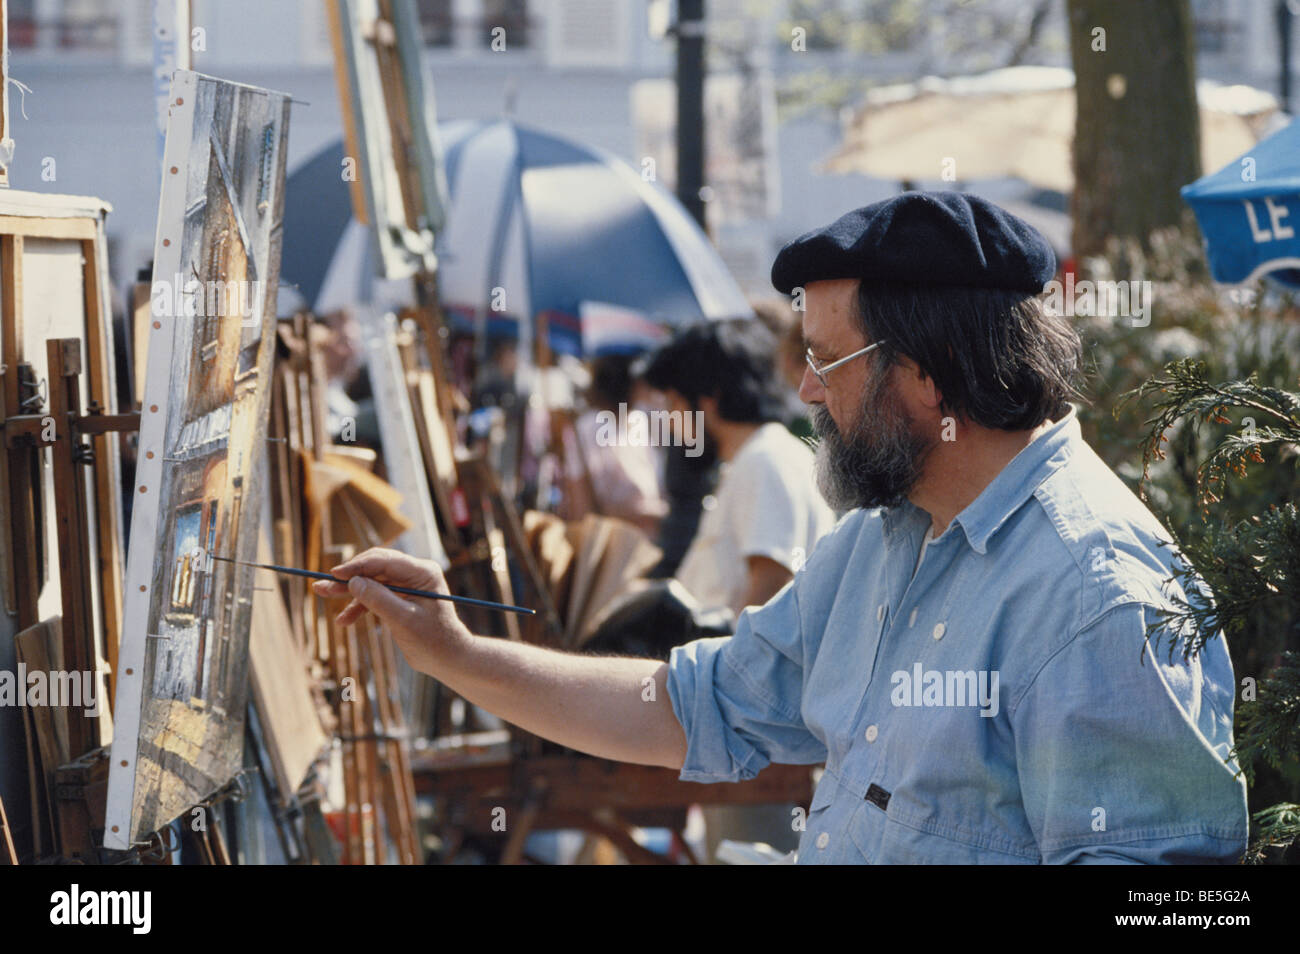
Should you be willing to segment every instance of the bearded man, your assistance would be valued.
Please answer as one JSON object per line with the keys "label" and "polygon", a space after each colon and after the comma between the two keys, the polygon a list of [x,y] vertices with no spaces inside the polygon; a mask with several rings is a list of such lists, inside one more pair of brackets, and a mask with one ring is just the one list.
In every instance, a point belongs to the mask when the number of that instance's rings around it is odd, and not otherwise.
{"label": "bearded man", "polygon": [[353,597],[339,617],[346,623],[371,610],[384,620],[410,662],[479,705],[537,734],[605,758],[672,767],[686,780],[713,782],[750,779],[770,763],[826,764],[800,838],[798,863],[1234,863],[1245,849],[1248,825],[1244,784],[1231,757],[1234,679],[1225,641],[1210,640],[1195,660],[1150,649],[1147,629],[1178,599],[1208,599],[1174,584],[1177,554],[1158,522],[1083,441],[1070,399],[1080,363],[1080,340],[1063,319],[1044,310],[1041,292],[1056,270],[1052,249],[1034,229],[989,202],[966,194],[910,192],[851,213],[783,248],[772,268],[775,288],[804,297],[808,366],[799,393],[812,407],[819,437],[818,483],[833,507],[849,511],[775,597],[741,614],[734,635],[688,642],[667,661],[591,658],[471,635],[448,604],[400,597],[375,582],[445,589],[439,569],[388,551],[371,551],[333,570],[349,584],[319,583],[321,595]]}

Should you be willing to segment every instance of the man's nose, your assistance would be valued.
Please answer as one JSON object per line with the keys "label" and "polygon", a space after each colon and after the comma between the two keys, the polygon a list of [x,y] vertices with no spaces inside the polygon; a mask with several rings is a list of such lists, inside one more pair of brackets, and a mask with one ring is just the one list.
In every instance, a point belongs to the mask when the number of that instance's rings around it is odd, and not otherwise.
{"label": "man's nose", "polygon": [[811,405],[825,403],[825,389],[820,380],[810,367],[805,366],[798,393],[799,398],[805,403]]}

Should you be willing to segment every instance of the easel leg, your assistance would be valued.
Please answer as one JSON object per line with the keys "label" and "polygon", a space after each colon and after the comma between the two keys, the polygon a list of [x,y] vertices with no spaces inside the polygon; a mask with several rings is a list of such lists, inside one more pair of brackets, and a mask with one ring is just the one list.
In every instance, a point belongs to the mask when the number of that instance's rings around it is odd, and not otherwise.
{"label": "easel leg", "polygon": [[532,829],[540,809],[540,799],[532,795],[518,811],[518,819],[512,828],[500,862],[504,865],[516,865],[522,863],[525,843]]}

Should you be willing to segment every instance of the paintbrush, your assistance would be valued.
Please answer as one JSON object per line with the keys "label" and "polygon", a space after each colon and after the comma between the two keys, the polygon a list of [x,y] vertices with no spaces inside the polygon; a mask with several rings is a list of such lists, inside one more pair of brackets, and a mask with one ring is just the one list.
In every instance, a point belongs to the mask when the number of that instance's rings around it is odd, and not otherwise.
{"label": "paintbrush", "polygon": [[[528,608],[479,599],[379,583],[395,593],[442,600],[528,615],[535,615],[536,611]],[[306,578],[336,582],[346,586],[348,581],[340,579],[324,573],[277,565],[254,563],[212,555],[212,559]]]}

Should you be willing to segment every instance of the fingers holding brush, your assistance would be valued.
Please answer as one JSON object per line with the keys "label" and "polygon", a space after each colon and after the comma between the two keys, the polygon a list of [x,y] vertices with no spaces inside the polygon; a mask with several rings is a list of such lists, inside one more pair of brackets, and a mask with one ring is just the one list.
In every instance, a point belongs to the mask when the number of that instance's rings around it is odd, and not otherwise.
{"label": "fingers holding brush", "polygon": [[330,574],[348,582],[318,581],[312,586],[318,595],[328,598],[351,596],[351,600],[335,619],[341,625],[351,625],[369,611],[384,623],[411,665],[419,671],[430,672],[441,652],[472,638],[457,615],[453,604],[443,600],[400,594],[390,589],[393,585],[424,589],[432,593],[448,595],[449,591],[441,570],[436,563],[418,560],[393,550],[372,549],[330,570]]}

